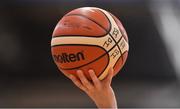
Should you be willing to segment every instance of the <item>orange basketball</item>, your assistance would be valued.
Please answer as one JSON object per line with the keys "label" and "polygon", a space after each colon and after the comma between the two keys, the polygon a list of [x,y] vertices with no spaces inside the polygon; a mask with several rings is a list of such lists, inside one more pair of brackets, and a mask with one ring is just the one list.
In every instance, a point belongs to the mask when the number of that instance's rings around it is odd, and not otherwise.
{"label": "orange basketball", "polygon": [[52,36],[51,45],[51,49],[53,58],[58,68],[62,73],[67,74],[71,74],[76,75],[76,70],[80,69],[83,70],[87,78],[90,79],[88,72],[89,69],[94,69],[97,75],[100,80],[104,79],[107,76],[109,68],[112,66],[114,69],[114,76],[118,73],[123,66],[127,58],[128,54],[129,47],[127,34],[123,26],[119,20],[115,16],[108,12],[102,9],[93,7],[84,7],[73,10],[65,15],[58,23],[55,28]]}

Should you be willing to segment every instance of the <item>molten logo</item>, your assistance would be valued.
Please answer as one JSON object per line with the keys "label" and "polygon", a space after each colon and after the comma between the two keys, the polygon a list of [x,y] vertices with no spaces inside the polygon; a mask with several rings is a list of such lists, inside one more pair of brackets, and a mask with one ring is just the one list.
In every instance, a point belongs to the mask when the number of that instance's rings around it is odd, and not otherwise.
{"label": "molten logo", "polygon": [[83,52],[79,52],[75,54],[71,53],[70,54],[66,53],[62,53],[58,55],[53,55],[54,60],[59,63],[65,63],[74,62],[86,59],[84,57],[84,56]]}

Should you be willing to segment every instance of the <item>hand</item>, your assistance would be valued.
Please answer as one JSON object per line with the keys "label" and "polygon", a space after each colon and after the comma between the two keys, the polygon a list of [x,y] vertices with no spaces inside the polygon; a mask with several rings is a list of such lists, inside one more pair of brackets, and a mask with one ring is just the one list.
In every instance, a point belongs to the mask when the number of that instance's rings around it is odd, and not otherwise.
{"label": "hand", "polygon": [[117,108],[117,104],[115,95],[113,90],[111,86],[111,83],[113,75],[113,70],[114,69],[110,68],[108,74],[108,75],[104,80],[100,81],[95,74],[96,73],[92,70],[90,70],[88,71],[92,80],[93,81],[88,80],[84,75],[82,70],[78,70],[77,73],[78,77],[76,77],[73,75],[65,75],[67,76],[72,80],[74,84],[82,90],[94,101],[98,108]]}

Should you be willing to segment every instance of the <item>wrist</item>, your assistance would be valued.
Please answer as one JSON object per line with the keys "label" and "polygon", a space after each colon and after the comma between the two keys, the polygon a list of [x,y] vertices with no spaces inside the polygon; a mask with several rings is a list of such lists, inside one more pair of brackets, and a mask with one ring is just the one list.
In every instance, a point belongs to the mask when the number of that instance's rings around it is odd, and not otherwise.
{"label": "wrist", "polygon": [[117,103],[116,98],[114,94],[113,90],[109,91],[107,91],[105,96],[107,97],[101,96],[103,97],[99,99],[95,99],[92,101],[94,101],[98,108],[110,108],[117,109]]}
{"label": "wrist", "polygon": [[110,101],[106,103],[103,103],[99,102],[101,103],[96,103],[96,106],[100,109],[106,108],[110,108],[117,109],[117,105],[116,101]]}

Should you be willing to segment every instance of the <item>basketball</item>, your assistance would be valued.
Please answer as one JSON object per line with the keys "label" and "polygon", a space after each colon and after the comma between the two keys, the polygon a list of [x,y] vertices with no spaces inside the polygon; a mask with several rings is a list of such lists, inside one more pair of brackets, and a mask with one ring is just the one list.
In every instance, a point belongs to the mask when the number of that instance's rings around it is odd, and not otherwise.
{"label": "basketball", "polygon": [[114,76],[121,70],[125,63],[127,58],[129,49],[128,38],[127,34],[121,22],[114,15],[109,12],[99,8],[93,7],[84,7],[82,8],[75,9],[63,16],[61,20],[57,24],[53,32],[51,43],[51,50],[53,59],[58,68],[62,73],[67,74],[72,74],[76,76],[76,71],[79,69],[83,70],[87,78],[90,79],[88,70],[93,68],[97,76],[101,81],[107,76],[109,68],[113,66],[114,72]]}

